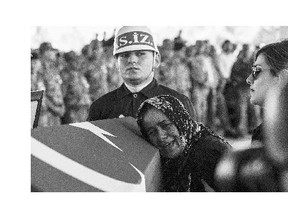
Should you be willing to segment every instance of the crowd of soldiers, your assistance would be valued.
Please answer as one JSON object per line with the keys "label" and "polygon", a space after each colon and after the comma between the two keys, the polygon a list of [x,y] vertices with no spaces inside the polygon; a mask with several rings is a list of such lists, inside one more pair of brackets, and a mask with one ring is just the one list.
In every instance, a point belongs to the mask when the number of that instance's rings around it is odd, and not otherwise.
{"label": "crowd of soldiers", "polygon": [[[262,117],[260,108],[250,105],[249,98],[249,87],[245,80],[250,75],[253,58],[253,54],[257,48],[248,44],[236,44],[226,39],[219,48],[211,44],[208,40],[198,40],[190,46],[181,36],[181,30],[179,35],[173,39],[165,39],[159,47],[161,58],[161,64],[154,75],[159,83],[180,92],[190,98],[195,108],[198,120],[214,130],[223,132],[225,136],[236,137],[244,136],[259,124]],[[63,52],[53,48],[50,42],[43,42],[38,49],[31,50],[31,91],[40,90],[45,90],[38,126],[52,126],[80,122],[86,120],[91,103],[103,95],[117,88],[123,83],[116,65],[116,59],[112,56],[114,36],[107,40],[100,41],[97,36],[91,42],[83,47],[80,54],[73,51]]]}

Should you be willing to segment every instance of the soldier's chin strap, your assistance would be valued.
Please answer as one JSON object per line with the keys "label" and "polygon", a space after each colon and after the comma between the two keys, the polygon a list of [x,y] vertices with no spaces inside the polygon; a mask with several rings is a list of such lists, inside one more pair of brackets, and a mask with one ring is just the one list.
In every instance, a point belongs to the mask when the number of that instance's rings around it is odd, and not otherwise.
{"label": "soldier's chin strap", "polygon": [[156,58],[158,54],[157,53],[153,51],[153,58],[152,67],[152,71],[155,72],[156,67],[155,66],[156,62],[155,64],[156,61]]}

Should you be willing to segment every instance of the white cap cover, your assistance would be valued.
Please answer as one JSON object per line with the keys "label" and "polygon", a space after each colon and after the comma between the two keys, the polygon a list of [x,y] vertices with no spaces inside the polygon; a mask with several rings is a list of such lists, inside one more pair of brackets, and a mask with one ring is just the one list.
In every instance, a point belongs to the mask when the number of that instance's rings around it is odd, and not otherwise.
{"label": "white cap cover", "polygon": [[124,26],[119,29],[119,30],[116,35],[114,41],[114,46],[113,55],[129,51],[144,50],[150,50],[159,53],[158,49],[154,41],[154,38],[151,31],[148,27],[144,26]]}

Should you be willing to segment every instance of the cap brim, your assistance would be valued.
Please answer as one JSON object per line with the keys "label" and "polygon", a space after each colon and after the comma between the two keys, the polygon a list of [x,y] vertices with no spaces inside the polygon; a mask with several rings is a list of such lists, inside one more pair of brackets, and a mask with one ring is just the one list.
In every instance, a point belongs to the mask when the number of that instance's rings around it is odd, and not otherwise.
{"label": "cap brim", "polygon": [[118,49],[117,51],[112,54],[115,55],[126,52],[130,51],[145,50],[147,50],[154,51],[158,53],[160,52],[156,49],[148,45],[143,45],[144,44],[140,45],[131,45],[124,47]]}

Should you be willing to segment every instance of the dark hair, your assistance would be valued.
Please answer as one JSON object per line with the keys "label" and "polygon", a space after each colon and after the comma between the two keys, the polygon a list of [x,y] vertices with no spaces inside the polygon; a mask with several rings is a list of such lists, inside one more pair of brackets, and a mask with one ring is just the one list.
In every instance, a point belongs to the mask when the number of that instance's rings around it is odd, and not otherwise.
{"label": "dark hair", "polygon": [[226,40],[222,43],[221,47],[223,50],[225,45],[226,47],[226,44],[231,44],[231,41],[227,39],[228,40]]}
{"label": "dark hair", "polygon": [[85,45],[81,50],[81,52],[83,56],[87,56],[89,53],[89,45]]}
{"label": "dark hair", "polygon": [[69,63],[69,62],[76,61],[77,60],[77,56],[75,52],[76,51],[72,51],[64,53],[64,57],[65,61]]}
{"label": "dark hair", "polygon": [[270,70],[272,74],[276,76],[278,73],[280,71],[284,69],[288,68],[288,40],[284,40],[284,41],[268,44],[261,48],[256,52],[254,62],[260,54],[264,55],[268,65],[269,65],[271,69]]}

